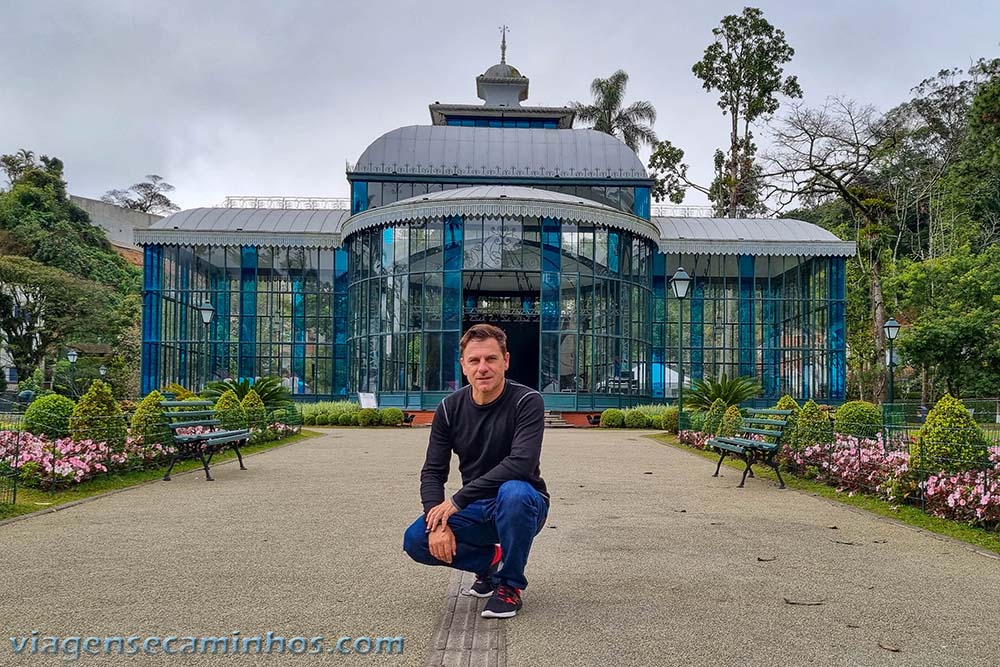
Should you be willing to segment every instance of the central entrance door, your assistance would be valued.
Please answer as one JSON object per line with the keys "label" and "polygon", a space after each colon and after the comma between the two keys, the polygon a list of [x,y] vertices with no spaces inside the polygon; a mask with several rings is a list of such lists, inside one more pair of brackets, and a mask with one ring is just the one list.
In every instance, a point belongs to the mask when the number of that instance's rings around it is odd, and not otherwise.
{"label": "central entrance door", "polygon": [[521,384],[537,390],[539,373],[540,305],[540,273],[508,271],[464,271],[463,276],[463,332],[474,324],[487,323],[500,327],[507,334],[510,362],[507,377]]}

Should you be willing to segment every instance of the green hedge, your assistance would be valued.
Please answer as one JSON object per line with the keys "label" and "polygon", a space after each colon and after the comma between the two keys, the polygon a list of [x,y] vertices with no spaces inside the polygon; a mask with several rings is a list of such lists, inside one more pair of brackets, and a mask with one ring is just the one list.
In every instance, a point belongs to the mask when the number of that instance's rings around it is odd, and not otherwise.
{"label": "green hedge", "polygon": [[731,437],[736,435],[742,430],[743,424],[743,417],[739,406],[734,405],[728,407],[725,412],[717,435],[727,437]]}
{"label": "green hedge", "polygon": [[791,446],[796,450],[801,450],[816,444],[831,444],[834,439],[833,425],[830,420],[828,414],[821,409],[811,398],[806,403],[797,417]]}
{"label": "green hedge", "polygon": [[239,399],[234,391],[230,389],[222,393],[219,397],[215,405],[217,416],[221,423],[221,428],[225,430],[235,430],[246,429],[248,426],[247,414],[241,404]]}
{"label": "green hedge", "polygon": [[723,418],[728,406],[720,397],[714,401],[711,406],[706,417],[702,431],[704,434],[712,436],[717,435],[722,425]]}
{"label": "green hedge", "polygon": [[70,419],[74,411],[75,403],[70,399],[54,393],[34,400],[28,407],[24,416],[24,426],[26,430],[35,435],[48,437],[53,439],[68,437],[70,433]]}
{"label": "green hedge", "polygon": [[167,425],[164,409],[159,405],[163,398],[159,391],[153,390],[140,402],[132,416],[131,425],[131,432],[133,436],[141,436],[146,444],[159,444],[165,446],[172,443],[171,431]]}
{"label": "green hedge", "polygon": [[379,410],[379,423],[384,426],[389,426],[396,427],[402,425],[404,418],[404,414],[401,409],[394,407],[384,408]]}
{"label": "green hedge", "polygon": [[645,414],[641,410],[635,409],[630,409],[625,412],[624,416],[625,428],[640,429],[648,427],[648,420]]}
{"label": "green hedge", "polygon": [[263,431],[267,426],[267,412],[261,398],[254,389],[251,388],[241,401],[241,405],[246,414],[248,426],[251,428]]}
{"label": "green hedge", "polygon": [[873,437],[881,431],[882,425],[882,410],[877,406],[870,402],[858,400],[845,403],[838,408],[835,414],[834,429],[836,433],[861,437]]}
{"label": "green hedge", "polygon": [[624,414],[620,409],[610,408],[603,411],[601,416],[600,425],[606,428],[622,428],[625,424]]}
{"label": "green hedge", "polygon": [[910,445],[910,469],[934,473],[939,472],[960,472],[981,467],[987,461],[989,440],[960,400],[946,393],[930,411],[918,434],[917,441]]}
{"label": "green hedge", "polygon": [[87,391],[74,408],[70,421],[70,434],[74,441],[90,440],[94,442],[105,442],[112,450],[119,451],[123,449],[126,441],[127,429],[126,420],[109,386],[100,380],[94,380]]}

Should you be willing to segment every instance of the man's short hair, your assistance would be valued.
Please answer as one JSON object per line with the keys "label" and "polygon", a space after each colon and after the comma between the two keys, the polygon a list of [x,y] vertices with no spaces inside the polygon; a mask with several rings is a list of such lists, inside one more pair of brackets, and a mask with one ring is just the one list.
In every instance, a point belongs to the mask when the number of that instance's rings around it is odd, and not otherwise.
{"label": "man's short hair", "polygon": [[465,332],[460,341],[460,356],[463,355],[468,342],[473,341],[483,341],[489,339],[494,339],[498,342],[502,355],[507,354],[507,337],[504,331],[496,326],[488,324],[478,324],[471,327]]}

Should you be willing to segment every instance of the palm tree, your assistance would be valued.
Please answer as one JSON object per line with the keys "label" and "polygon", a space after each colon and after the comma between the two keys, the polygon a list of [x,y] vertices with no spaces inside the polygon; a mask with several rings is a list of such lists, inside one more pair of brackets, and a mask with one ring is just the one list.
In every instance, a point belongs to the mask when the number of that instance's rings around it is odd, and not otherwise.
{"label": "palm tree", "polygon": [[623,109],[622,104],[629,76],[624,70],[618,70],[607,79],[595,78],[590,86],[595,103],[589,105],[578,102],[569,103],[579,121],[593,123],[593,129],[618,137],[635,152],[643,144],[654,145],[657,141],[657,137],[651,126],[656,122],[656,110],[649,101],[637,101]]}

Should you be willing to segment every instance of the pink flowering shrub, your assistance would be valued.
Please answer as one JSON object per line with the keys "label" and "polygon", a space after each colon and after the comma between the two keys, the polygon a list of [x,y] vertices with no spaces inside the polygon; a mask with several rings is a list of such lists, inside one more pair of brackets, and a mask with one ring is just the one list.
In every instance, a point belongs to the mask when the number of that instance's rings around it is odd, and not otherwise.
{"label": "pink flowering shrub", "polygon": [[[881,435],[871,438],[862,438],[837,434],[831,444],[812,444],[796,451],[786,446],[778,457],[781,465],[797,475],[819,480],[849,494],[863,492],[878,496],[892,503],[917,502],[921,496],[918,476],[911,468],[909,440],[884,442]],[[923,486],[923,500],[926,511],[934,516],[979,525],[993,529],[1000,528],[1000,445],[988,449],[988,463],[983,468],[959,473],[938,472],[929,476]],[[684,430],[679,433],[679,442],[698,449],[705,449],[709,437],[697,431]]]}
{"label": "pink flowering shrub", "polygon": [[1000,526],[1000,447],[990,447],[989,452],[989,465],[985,470],[969,471],[958,474],[941,474],[928,477],[924,490],[924,495],[927,511],[934,515],[955,520],[995,527]]}

